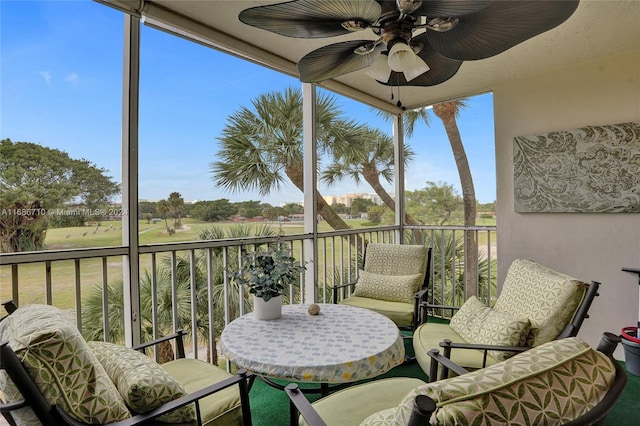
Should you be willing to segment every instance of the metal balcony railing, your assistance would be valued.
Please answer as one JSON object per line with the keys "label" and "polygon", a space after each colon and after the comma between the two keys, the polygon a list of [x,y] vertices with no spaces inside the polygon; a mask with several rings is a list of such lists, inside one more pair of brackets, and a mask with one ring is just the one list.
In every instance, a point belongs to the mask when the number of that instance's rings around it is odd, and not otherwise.
{"label": "metal balcony railing", "polygon": [[[355,280],[365,244],[371,242],[397,243],[398,227],[390,226],[325,232],[316,236],[303,234],[273,237],[214,240],[139,246],[140,294],[140,311],[143,340],[148,340],[181,328],[189,330],[192,355],[198,358],[205,347],[208,357],[215,356],[215,341],[226,324],[251,309],[250,299],[243,288],[234,284],[229,275],[238,266],[240,250],[254,250],[259,246],[279,241],[287,245],[294,256],[313,273],[302,273],[298,285],[291,285],[285,293],[286,303],[303,303],[310,293],[308,286],[313,286],[317,302],[331,303],[331,286]],[[79,328],[88,338],[118,341],[123,337],[123,266],[128,259],[128,248],[114,247],[2,254],[0,258],[0,278],[3,299],[13,298],[19,305],[30,303],[45,303],[72,310]],[[488,304],[497,297],[496,272],[495,227],[416,226],[403,228],[405,244],[425,244],[433,248],[430,301],[437,304],[460,305],[467,297],[464,281],[464,255],[468,252],[463,238],[464,232],[471,232],[479,247],[477,285],[474,292]]]}

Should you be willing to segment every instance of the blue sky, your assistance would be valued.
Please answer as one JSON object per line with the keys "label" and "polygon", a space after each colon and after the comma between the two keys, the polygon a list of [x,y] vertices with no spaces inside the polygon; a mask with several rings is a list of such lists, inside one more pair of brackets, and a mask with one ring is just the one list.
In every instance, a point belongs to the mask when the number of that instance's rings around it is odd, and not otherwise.
{"label": "blue sky", "polygon": [[[120,182],[122,50],[123,17],[121,12],[90,1],[0,1],[0,139],[32,142],[66,151],[72,158],[84,158],[105,169],[116,181]],[[302,86],[298,80],[250,63],[147,27],[143,27],[141,47],[140,126],[140,198],[154,200],[165,198],[173,191],[180,192],[186,200],[208,200],[227,198],[232,201],[259,200],[276,205],[282,202],[302,200],[302,193],[292,186],[285,186],[280,192],[264,197],[248,192],[232,194],[215,187],[208,167],[216,158],[219,136],[228,116],[262,93]],[[469,108],[461,112],[458,122],[474,179],[476,196],[481,203],[495,201],[495,164],[492,95],[486,94],[467,99]],[[459,189],[459,177],[442,123],[432,114],[430,126],[419,126],[408,143],[416,153],[416,158],[406,172],[407,190],[424,189],[427,181],[446,182]],[[336,96],[341,109],[351,118],[390,132],[390,125],[379,119],[369,107],[346,98]],[[324,195],[339,195],[356,192],[374,192],[367,186],[345,181],[338,185],[319,188]]]}

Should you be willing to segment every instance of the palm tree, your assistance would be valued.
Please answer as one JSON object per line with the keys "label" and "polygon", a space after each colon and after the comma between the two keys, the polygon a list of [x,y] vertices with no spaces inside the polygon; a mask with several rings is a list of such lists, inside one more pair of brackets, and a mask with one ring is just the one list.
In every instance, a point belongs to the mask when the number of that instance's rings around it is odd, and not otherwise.
{"label": "palm tree", "polygon": [[170,210],[170,205],[168,201],[163,199],[158,202],[156,206],[157,211],[161,216],[164,219],[167,232],[169,232],[169,228],[167,220],[167,214]]}
{"label": "palm tree", "polygon": [[[472,177],[466,154],[456,120],[459,115],[460,109],[467,107],[463,100],[457,101],[448,101],[436,104],[432,107],[434,112],[442,122],[445,128],[457,166],[462,190],[464,210],[464,223],[465,227],[471,227],[476,225],[476,202],[475,191]],[[465,256],[465,284],[467,296],[477,295],[477,271],[478,249],[474,231],[470,230],[465,230],[465,246],[467,249]]]}
{"label": "palm tree", "polygon": [[[252,101],[252,109],[244,107],[230,116],[219,140],[222,146],[218,153],[218,160],[211,164],[213,179],[218,186],[233,192],[241,190],[258,190],[261,195],[266,195],[275,190],[279,190],[287,177],[300,191],[304,192],[302,121],[302,92],[298,89],[288,88],[283,92],[272,92],[260,95]],[[319,152],[328,152],[335,149],[346,149],[360,137],[362,129],[355,122],[342,118],[334,98],[327,96],[318,96],[316,110],[317,139]],[[317,211],[333,229],[346,229],[350,228],[330,206],[316,189]]]}
{"label": "palm tree", "polygon": [[[459,115],[460,110],[467,107],[464,99],[448,101],[433,105],[433,111],[442,122],[445,128],[457,166],[462,190],[464,210],[464,225],[468,227],[475,226],[476,210],[476,202],[474,186],[466,154],[457,125],[456,119]],[[467,296],[476,295],[477,291],[477,266],[478,252],[474,231],[465,231],[465,244],[467,248],[467,253],[465,257],[465,283]],[[429,116],[427,107],[403,112],[403,120],[406,137],[411,137],[417,124],[422,121],[429,127]],[[390,118],[389,114],[379,110],[378,114],[383,117]]]}
{"label": "palm tree", "polygon": [[[395,201],[385,189],[380,181],[380,176],[388,183],[392,183],[394,162],[394,145],[391,137],[378,129],[366,128],[359,143],[353,145],[345,153],[336,153],[333,163],[327,166],[321,173],[321,180],[330,186],[346,177],[352,178],[356,183],[360,183],[362,177],[373,189],[387,207],[395,212]],[[404,150],[405,164],[413,160],[414,152],[405,145]],[[410,225],[419,225],[410,215],[405,213],[405,222]]]}

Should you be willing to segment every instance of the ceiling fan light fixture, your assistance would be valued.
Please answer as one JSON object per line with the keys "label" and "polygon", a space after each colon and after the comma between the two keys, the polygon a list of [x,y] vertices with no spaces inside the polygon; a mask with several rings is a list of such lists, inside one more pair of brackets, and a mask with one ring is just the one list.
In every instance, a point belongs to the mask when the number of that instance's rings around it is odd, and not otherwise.
{"label": "ceiling fan light fixture", "polygon": [[388,56],[388,62],[389,68],[394,71],[399,72],[403,72],[413,66],[416,56],[411,47],[403,42],[395,42],[389,51]]}
{"label": "ceiling fan light fixture", "polygon": [[365,73],[369,76],[373,78],[378,81],[386,83],[389,79],[392,71],[388,64],[388,60],[386,55],[381,55],[366,69]]}
{"label": "ceiling fan light fixture", "polygon": [[410,81],[419,76],[430,70],[430,68],[424,60],[419,57],[420,56],[415,55],[414,60],[414,64],[410,67],[404,71],[405,80]]}

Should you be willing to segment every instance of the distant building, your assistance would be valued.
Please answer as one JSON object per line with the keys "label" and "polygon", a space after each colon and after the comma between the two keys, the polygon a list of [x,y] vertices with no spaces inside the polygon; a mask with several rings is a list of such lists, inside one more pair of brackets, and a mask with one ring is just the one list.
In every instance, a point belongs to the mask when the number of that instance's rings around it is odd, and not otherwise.
{"label": "distant building", "polygon": [[[332,195],[324,196],[325,201],[330,205],[335,204],[342,204],[351,208],[353,199],[359,198],[364,199],[371,200],[374,204],[379,205],[383,204],[382,200],[377,194],[373,193],[351,193],[346,195],[336,196]],[[394,199],[395,199],[394,193],[389,195]]]}

